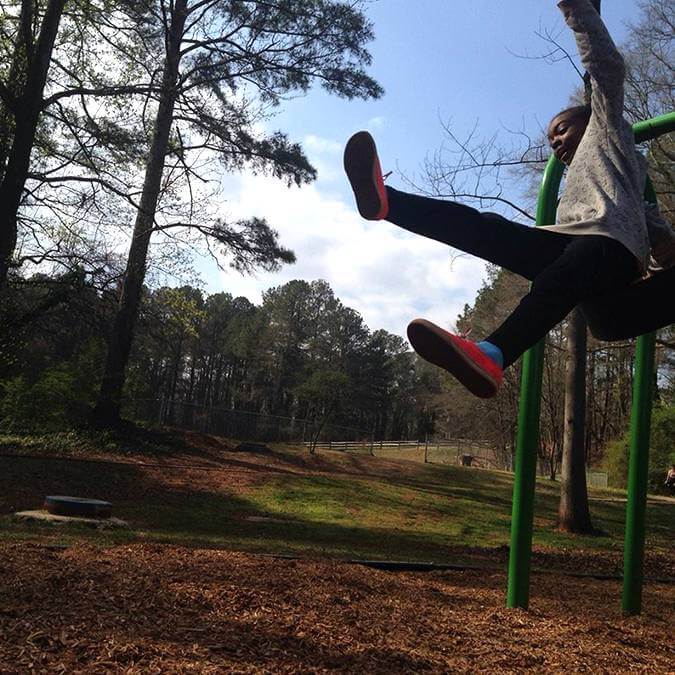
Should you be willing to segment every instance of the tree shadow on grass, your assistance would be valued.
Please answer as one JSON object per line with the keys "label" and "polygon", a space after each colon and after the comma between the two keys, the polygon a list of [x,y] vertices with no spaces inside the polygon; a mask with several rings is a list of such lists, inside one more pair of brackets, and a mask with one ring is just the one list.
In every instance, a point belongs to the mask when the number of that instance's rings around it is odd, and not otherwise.
{"label": "tree shadow on grass", "polygon": [[[39,507],[47,494],[64,494],[102,499],[113,502],[113,514],[130,522],[132,530],[110,534],[70,532],[69,542],[80,537],[105,541],[142,540],[171,542],[199,546],[214,546],[253,551],[352,558],[370,558],[453,563],[457,558],[463,542],[494,541],[496,545],[507,542],[511,501],[505,493],[497,497],[487,484],[466,491],[452,485],[430,488],[405,478],[379,483],[360,480],[352,482],[338,476],[310,475],[280,476],[249,491],[229,488],[226,475],[217,488],[208,486],[209,474],[195,473],[195,483],[185,474],[173,485],[173,475],[156,469],[119,464],[39,461],[20,458],[3,458],[0,474],[0,513]],[[602,504],[602,525],[612,521],[613,529],[622,534],[622,524],[610,504]],[[535,530],[535,542],[540,534],[554,545],[570,539],[539,525]],[[672,534],[672,522],[659,512],[658,534]],[[501,564],[504,549],[484,547],[491,559]],[[23,525],[14,529],[27,533],[46,530]],[[269,490],[275,498],[260,493]],[[353,503],[359,510],[350,510]]]}
{"label": "tree shadow on grass", "polygon": [[[287,553],[308,553],[346,557],[384,557],[444,560],[446,540],[444,534],[415,531],[413,524],[406,530],[386,525],[378,526],[329,522],[319,514],[311,519],[301,514],[285,513],[282,508],[271,511],[261,502],[224,487],[216,490],[188,484],[172,485],[159,469],[154,470],[130,465],[95,463],[41,461],[22,458],[3,458],[0,488],[0,513],[39,508],[47,494],[61,494],[102,499],[113,503],[113,515],[128,521],[133,529],[113,533],[77,532],[70,530],[51,530],[71,540],[79,536],[104,540],[136,540],[140,538],[210,546],[227,546],[252,550]],[[331,503],[321,504],[322,499],[333,499],[337,509],[340,500],[359,497],[362,508],[375,513],[387,511],[393,519],[397,512],[410,509],[409,496],[374,490],[363,494],[363,486],[315,476],[309,484],[303,479],[300,483],[312,493],[301,491],[298,498],[316,499],[317,508],[326,509],[330,518]],[[29,533],[50,531],[23,523],[14,529]]]}

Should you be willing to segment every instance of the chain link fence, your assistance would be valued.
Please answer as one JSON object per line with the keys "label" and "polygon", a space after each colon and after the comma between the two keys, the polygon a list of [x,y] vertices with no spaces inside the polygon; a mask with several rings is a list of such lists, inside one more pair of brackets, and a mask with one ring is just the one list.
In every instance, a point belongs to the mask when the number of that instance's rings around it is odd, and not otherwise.
{"label": "chain link fence", "polygon": [[[394,441],[374,440],[372,432],[355,428],[310,420],[157,399],[138,399],[124,402],[124,412],[127,417],[158,426],[169,426],[227,437],[244,441],[263,442],[281,442],[302,444],[309,448],[314,442],[316,451],[336,451],[428,463],[460,465],[513,472],[513,461],[508,449],[499,452],[488,442],[471,439],[450,439],[400,440]],[[592,470],[587,472],[587,481],[590,486],[607,487],[607,473]],[[548,475],[547,466],[539,461],[539,475]]]}
{"label": "chain link fence", "polygon": [[137,421],[160,426],[167,426],[227,437],[233,439],[256,442],[281,442],[302,444],[309,448],[314,442],[316,451],[339,451],[388,458],[443,464],[459,464],[481,468],[511,470],[510,466],[497,456],[489,443],[475,440],[453,439],[400,440],[394,441],[375,440],[371,431],[327,423],[322,420],[312,420],[230,409],[162,399],[135,399],[125,401],[123,408],[124,415]]}
{"label": "chain link fence", "polygon": [[322,420],[311,420],[207,406],[197,404],[156,399],[137,399],[124,402],[124,415],[134,420],[162,426],[168,426],[249,441],[302,443],[311,441],[318,435],[319,442],[339,440],[371,442],[372,432],[328,423],[322,424]]}

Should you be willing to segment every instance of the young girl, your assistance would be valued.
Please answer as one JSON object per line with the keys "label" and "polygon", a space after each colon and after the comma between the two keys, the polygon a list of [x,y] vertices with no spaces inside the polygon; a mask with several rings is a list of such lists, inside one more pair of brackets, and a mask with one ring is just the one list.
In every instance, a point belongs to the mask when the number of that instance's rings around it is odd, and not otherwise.
{"label": "young girl", "polygon": [[[657,286],[665,298],[664,286],[675,291],[675,233],[653,208],[646,210],[643,197],[646,175],[646,160],[636,152],[632,127],[623,117],[624,62],[590,0],[564,0],[559,3],[567,24],[574,32],[582,63],[592,79],[591,106],[577,106],[560,112],[550,123],[547,135],[554,154],[568,166],[565,191],[558,206],[558,224],[535,228],[513,222],[495,213],[481,212],[462,204],[403,193],[384,185],[374,140],[366,131],[355,134],[347,143],[343,161],[361,216],[371,220],[385,219],[408,230],[442,242],[520,274],[533,282],[531,289],[507,320],[482,342],[474,343],[419,318],[408,325],[408,338],[418,355],[450,372],[474,394],[487,398],[497,394],[504,370],[541,339],[580,302],[595,335],[604,339],[623,339],[675,322],[675,302],[664,302],[654,311],[645,312],[645,297]],[[669,269],[637,284],[649,272],[650,262]]]}

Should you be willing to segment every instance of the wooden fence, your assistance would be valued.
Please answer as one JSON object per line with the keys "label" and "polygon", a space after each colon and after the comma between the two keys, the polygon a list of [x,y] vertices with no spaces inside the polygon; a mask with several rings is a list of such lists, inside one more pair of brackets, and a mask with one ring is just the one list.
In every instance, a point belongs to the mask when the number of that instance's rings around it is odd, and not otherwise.
{"label": "wooden fence", "polygon": [[[330,451],[366,454],[377,457],[415,461],[439,464],[454,464],[494,470],[514,471],[508,459],[498,457],[489,443],[466,439],[450,439],[434,440],[430,439],[422,441],[322,441],[316,444],[317,451]],[[587,470],[587,485],[595,487],[607,487],[608,477],[605,471]],[[542,465],[540,469],[540,475],[548,475],[547,469]],[[305,447],[310,447],[310,442],[304,442]]]}
{"label": "wooden fence", "polygon": [[[375,441],[371,440],[353,441],[321,441],[316,444],[316,451],[327,451],[346,452],[356,454],[366,454],[376,457],[407,460],[441,464],[462,464],[481,468],[494,469],[510,469],[494,455],[490,444],[466,439],[450,439],[434,440],[430,439],[418,441]],[[305,447],[311,446],[310,442],[304,442]]]}

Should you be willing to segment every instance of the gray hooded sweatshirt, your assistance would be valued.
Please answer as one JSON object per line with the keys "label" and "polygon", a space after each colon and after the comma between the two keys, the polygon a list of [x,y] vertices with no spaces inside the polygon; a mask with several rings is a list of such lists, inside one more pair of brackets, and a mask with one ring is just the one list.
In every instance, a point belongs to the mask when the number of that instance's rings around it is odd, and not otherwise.
{"label": "gray hooded sweatshirt", "polygon": [[646,206],[643,197],[648,163],[636,150],[632,127],[623,117],[625,65],[604,24],[589,0],[563,0],[558,5],[574,34],[583,66],[590,75],[592,87],[590,120],[567,172],[565,188],[558,207],[557,224],[543,228],[575,235],[604,235],[619,241],[634,254],[643,273],[654,266],[668,267],[675,264],[675,232],[670,224],[662,218],[654,206]]}

